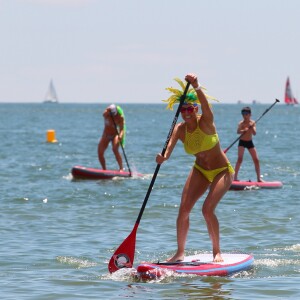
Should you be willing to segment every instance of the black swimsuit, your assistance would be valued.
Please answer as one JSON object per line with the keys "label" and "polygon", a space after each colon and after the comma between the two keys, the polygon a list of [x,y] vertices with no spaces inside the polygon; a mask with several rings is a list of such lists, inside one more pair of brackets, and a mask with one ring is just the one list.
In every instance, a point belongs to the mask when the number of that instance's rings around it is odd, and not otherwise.
{"label": "black swimsuit", "polygon": [[239,145],[237,145],[245,148],[250,149],[255,147],[252,140],[248,141],[242,140],[240,138],[239,143]]}

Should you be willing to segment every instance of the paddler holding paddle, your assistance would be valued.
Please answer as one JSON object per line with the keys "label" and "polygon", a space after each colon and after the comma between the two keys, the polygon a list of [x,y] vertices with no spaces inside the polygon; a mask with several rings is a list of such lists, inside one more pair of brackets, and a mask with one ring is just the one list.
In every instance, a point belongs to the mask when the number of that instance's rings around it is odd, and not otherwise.
{"label": "paddler holding paddle", "polygon": [[238,181],[238,173],[243,160],[245,148],[247,148],[252,158],[254,164],[258,182],[265,182],[261,178],[260,169],[260,165],[259,160],[256,149],[252,140],[253,135],[256,135],[256,122],[251,119],[251,107],[244,107],[241,111],[242,117],[243,115],[243,120],[239,122],[237,130],[237,134],[241,135],[238,146],[238,156],[235,167],[235,173],[234,180]]}
{"label": "paddler holding paddle", "polygon": [[[183,121],[175,126],[167,148],[164,155],[160,154],[156,155],[156,163],[161,164],[169,158],[178,140],[184,144],[184,148],[187,153],[195,156],[195,163],[187,179],[183,189],[177,221],[177,239],[178,249],[174,256],[169,259],[170,262],[174,262],[184,260],[184,254],[186,241],[189,228],[189,216],[193,207],[200,197],[209,189],[209,191],[204,201],[202,208],[202,212],[206,222],[209,235],[212,241],[213,255],[214,262],[223,262],[220,246],[219,225],[215,210],[219,202],[230,187],[233,179],[234,170],[231,165],[226,155],[221,148],[214,121],[214,117],[212,109],[207,99],[214,99],[202,93],[204,88],[199,85],[197,76],[194,74],[189,74],[184,78],[192,85],[193,89],[189,90],[181,109],[181,114]],[[179,90],[172,88],[166,88],[174,94],[167,100],[168,104],[167,108],[172,109],[173,105],[180,102],[180,98],[183,93]],[[175,79],[181,86],[184,91],[185,85],[181,80]],[[199,103],[202,113],[198,115]]]}
{"label": "paddler holding paddle", "polygon": [[103,170],[106,170],[106,163],[105,159],[104,154],[110,142],[112,143],[112,150],[119,166],[119,170],[122,171],[124,170],[123,167],[122,157],[119,152],[119,148],[120,142],[122,147],[125,145],[125,134],[126,130],[124,113],[121,107],[114,104],[110,104],[104,111],[103,114],[104,122],[104,126],[103,133],[98,145],[98,158]]}

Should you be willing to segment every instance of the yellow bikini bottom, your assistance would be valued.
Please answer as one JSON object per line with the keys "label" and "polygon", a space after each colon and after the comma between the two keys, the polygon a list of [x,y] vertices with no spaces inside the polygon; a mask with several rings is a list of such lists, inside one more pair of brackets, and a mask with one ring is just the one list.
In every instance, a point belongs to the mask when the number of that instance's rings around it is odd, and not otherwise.
{"label": "yellow bikini bottom", "polygon": [[228,170],[230,174],[234,174],[235,172],[233,168],[230,163],[231,162],[228,162],[226,167],[219,168],[211,170],[208,170],[204,169],[201,167],[195,162],[193,167],[200,171],[209,182],[213,182],[214,178],[220,173],[225,170],[228,169]]}

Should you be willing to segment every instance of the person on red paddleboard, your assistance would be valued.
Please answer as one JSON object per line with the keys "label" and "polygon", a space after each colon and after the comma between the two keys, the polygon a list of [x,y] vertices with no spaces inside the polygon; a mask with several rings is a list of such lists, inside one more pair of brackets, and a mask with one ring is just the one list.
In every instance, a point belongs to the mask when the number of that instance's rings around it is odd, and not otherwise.
{"label": "person on red paddleboard", "polygon": [[124,113],[120,106],[114,105],[116,104],[111,104],[105,109],[103,113],[104,123],[104,127],[102,135],[98,145],[98,158],[103,170],[106,170],[106,163],[105,159],[104,154],[110,142],[112,143],[112,150],[119,166],[119,170],[122,171],[124,170],[123,167],[122,157],[119,152],[119,146],[121,141],[123,147],[125,144],[125,136],[126,130]]}
{"label": "person on red paddleboard", "polygon": [[[221,199],[231,186],[234,171],[226,155],[221,148],[218,136],[214,122],[214,117],[212,109],[207,99],[214,99],[204,94],[195,74],[188,74],[185,78],[193,87],[188,92],[181,110],[181,114],[183,121],[175,126],[166,151],[163,157],[160,153],[156,157],[156,163],[161,164],[169,158],[178,140],[184,144],[184,148],[187,153],[195,156],[195,163],[187,179],[182,193],[181,202],[177,219],[177,239],[178,249],[174,256],[169,259],[170,262],[184,260],[184,252],[189,226],[189,216],[193,207],[200,197],[209,189],[209,191],[204,201],[202,208],[202,213],[206,222],[209,235],[212,241],[213,255],[215,262],[223,261],[220,248],[219,225],[215,210],[218,204]],[[179,103],[182,92],[173,88],[166,89],[175,94],[165,101],[169,103],[167,107],[171,109],[175,102]],[[175,79],[181,86],[184,91],[185,84],[179,79]],[[202,114],[198,114],[198,104],[200,104]]]}
{"label": "person on red paddleboard", "polygon": [[251,107],[244,107],[241,111],[242,117],[243,115],[243,120],[239,122],[237,130],[237,134],[242,134],[242,135],[239,141],[238,148],[238,156],[235,167],[235,173],[234,180],[237,181],[238,177],[239,170],[242,163],[245,149],[247,148],[251,156],[254,163],[258,182],[264,182],[261,178],[259,158],[258,157],[257,152],[252,140],[253,135],[256,135],[256,126],[255,121],[251,119]]}

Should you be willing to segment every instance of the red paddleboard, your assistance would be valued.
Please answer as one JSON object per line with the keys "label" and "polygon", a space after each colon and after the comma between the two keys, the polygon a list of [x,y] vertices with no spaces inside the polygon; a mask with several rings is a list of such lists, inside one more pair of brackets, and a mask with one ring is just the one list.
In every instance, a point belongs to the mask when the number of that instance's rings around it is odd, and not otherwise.
{"label": "red paddleboard", "polygon": [[274,189],[281,188],[282,188],[283,185],[282,182],[278,181],[266,182],[258,182],[252,181],[248,180],[250,181],[233,181],[231,185],[230,190],[245,190],[253,188]]}
{"label": "red paddleboard", "polygon": [[227,253],[228,254],[222,253],[223,262],[213,262],[213,254],[199,254],[185,257],[183,262],[168,263],[170,262],[158,263],[144,263],[140,264],[137,268],[137,272],[136,276],[143,279],[155,279],[165,275],[172,274],[172,272],[184,274],[192,274],[200,276],[227,276],[232,274],[238,272],[249,269],[253,263],[254,259],[252,255],[247,254]]}
{"label": "red paddleboard", "polygon": [[111,179],[115,177],[130,177],[137,176],[142,177],[143,175],[142,174],[125,171],[111,170],[105,170],[101,169],[91,168],[80,166],[74,166],[72,169],[72,174],[73,178],[78,179],[89,179],[89,180],[93,179],[97,180],[102,179]]}

